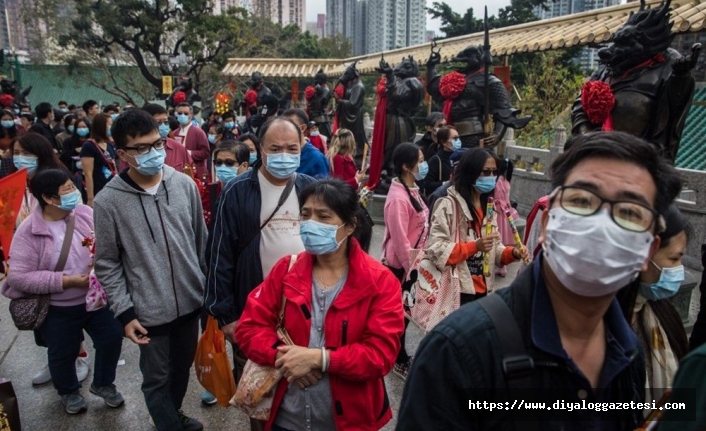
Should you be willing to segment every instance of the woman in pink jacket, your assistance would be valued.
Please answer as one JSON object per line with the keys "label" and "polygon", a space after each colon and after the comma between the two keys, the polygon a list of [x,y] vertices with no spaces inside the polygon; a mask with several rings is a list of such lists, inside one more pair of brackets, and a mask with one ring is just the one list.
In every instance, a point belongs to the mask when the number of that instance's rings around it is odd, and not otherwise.
{"label": "woman in pink jacket", "polygon": [[[31,295],[50,294],[49,311],[39,330],[48,346],[49,368],[53,383],[68,414],[76,414],[87,410],[87,405],[79,391],[80,387],[75,368],[75,360],[80,350],[84,328],[91,337],[96,351],[93,381],[90,387],[91,393],[102,398],[109,407],[118,408],[125,402],[113,384],[122,344],[122,326],[107,307],[91,312],[86,311],[86,299],[89,283],[89,275],[93,262],[90,247],[93,237],[93,212],[90,207],[80,204],[81,197],[67,171],[58,169],[49,169],[37,173],[30,182],[30,187],[38,205],[15,233],[10,251],[12,267],[2,293],[13,300]],[[62,270],[59,264],[65,237],[72,223],[74,227],[70,247]]]}
{"label": "woman in pink jacket", "polygon": [[[429,170],[423,154],[419,147],[410,143],[405,143],[397,146],[393,153],[393,165],[396,178],[392,180],[384,208],[385,232],[384,236],[382,262],[403,282],[409,270],[409,250],[424,248],[428,227],[429,211],[420,194],[420,190],[415,181],[422,181]],[[405,349],[405,337],[403,332],[401,343],[401,348],[393,372],[405,380],[407,373],[412,360]],[[409,322],[407,317],[405,323],[405,329]]]}

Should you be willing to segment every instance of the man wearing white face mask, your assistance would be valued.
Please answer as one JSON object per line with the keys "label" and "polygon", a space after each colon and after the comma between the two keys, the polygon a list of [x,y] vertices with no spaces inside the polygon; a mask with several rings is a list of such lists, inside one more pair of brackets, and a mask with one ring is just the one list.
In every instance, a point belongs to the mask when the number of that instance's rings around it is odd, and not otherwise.
{"label": "man wearing white face mask", "polygon": [[[244,308],[249,293],[262,282],[277,261],[284,256],[303,252],[304,248],[299,231],[299,211],[298,194],[314,180],[310,176],[295,173],[299,166],[303,133],[291,120],[281,117],[276,117],[261,126],[261,161],[256,162],[252,170],[245,172],[228,182],[220,195],[207,250],[209,264],[204,305],[207,312],[216,317],[227,339],[233,344],[237,341],[233,337],[238,320]],[[246,360],[234,344],[234,358],[236,362],[236,373],[239,378]],[[260,429],[261,424],[251,420],[252,429]]]}
{"label": "man wearing white face mask", "polygon": [[[463,307],[443,321],[422,341],[409,374],[401,405],[397,430],[428,430],[431,423],[440,429],[514,430],[517,422],[530,421],[543,430],[580,429],[622,430],[638,428],[642,421],[642,407],[636,405],[623,410],[562,409],[560,403],[644,402],[645,369],[637,338],[624,317],[615,296],[617,291],[636,279],[659,247],[660,216],[677,195],[681,187],[676,171],[659,155],[655,146],[625,133],[604,132],[572,138],[572,146],[552,164],[552,188],[549,209],[543,217],[540,239],[544,250],[531,267],[523,271],[509,288]],[[513,408],[520,402],[549,402],[552,410],[532,411]],[[483,401],[499,402],[508,409],[482,410]]]}
{"label": "man wearing white face mask", "polygon": [[118,156],[130,168],[111,180],[95,201],[96,260],[95,273],[107,293],[111,309],[124,328],[125,336],[140,347],[140,369],[143,376],[142,389],[149,413],[159,431],[185,430],[197,431],[203,428],[199,422],[181,412],[182,402],[187,389],[198,337],[199,316],[202,306],[206,266],[204,257],[207,234],[200,198],[194,180],[164,164],[166,158],[164,141],[159,135],[157,123],[146,111],[134,109],[121,114],[113,126],[113,137],[118,148]]}
{"label": "man wearing white face mask", "polygon": [[154,118],[158,125],[159,136],[165,141],[165,145],[166,155],[165,164],[180,172],[184,172],[184,168],[193,166],[193,161],[186,148],[170,137],[170,130],[167,110],[163,106],[156,104],[145,104],[142,108]]}
{"label": "man wearing white face mask", "polygon": [[176,117],[179,123],[179,129],[174,132],[176,141],[180,142],[187,150],[193,161],[196,173],[199,179],[209,179],[210,173],[207,164],[211,154],[207,135],[200,127],[194,127],[192,122],[193,116],[193,108],[185,102],[178,105],[176,109]]}

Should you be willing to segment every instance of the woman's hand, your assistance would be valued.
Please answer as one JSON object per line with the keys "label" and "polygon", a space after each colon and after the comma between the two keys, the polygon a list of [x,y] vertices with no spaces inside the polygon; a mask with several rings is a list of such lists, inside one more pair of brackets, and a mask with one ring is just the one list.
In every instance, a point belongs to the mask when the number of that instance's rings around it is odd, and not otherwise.
{"label": "woman's hand", "polygon": [[317,383],[323,378],[323,373],[318,370],[314,370],[309,373],[303,377],[295,381],[295,383],[300,389],[304,389],[313,385]]}
{"label": "woman's hand", "polygon": [[355,178],[357,182],[359,185],[363,183],[366,179],[367,175],[363,172],[359,171],[355,174]]}
{"label": "woman's hand", "polygon": [[306,376],[313,370],[321,370],[321,349],[311,349],[299,346],[290,346],[286,345],[278,347],[278,351],[284,354],[275,362],[275,368],[282,371],[285,378],[291,383],[300,379]]}
{"label": "woman's hand", "polygon": [[479,238],[475,241],[478,250],[485,253],[490,252],[494,245],[495,241],[499,238],[499,233],[495,232],[487,236]]}
{"label": "woman's hand", "polygon": [[64,275],[63,277],[62,284],[64,288],[88,288],[89,284],[89,275]]}
{"label": "woman's hand", "polygon": [[517,247],[513,248],[513,257],[517,260],[523,260],[524,262],[528,262],[530,257],[529,254],[527,247],[523,246],[519,249]]}

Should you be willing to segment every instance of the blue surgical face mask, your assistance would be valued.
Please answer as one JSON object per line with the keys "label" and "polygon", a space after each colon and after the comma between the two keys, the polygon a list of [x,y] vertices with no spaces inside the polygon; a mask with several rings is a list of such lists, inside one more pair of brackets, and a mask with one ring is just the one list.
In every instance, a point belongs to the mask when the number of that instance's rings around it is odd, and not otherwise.
{"label": "blue surgical face mask", "polygon": [[15,126],[15,124],[14,120],[4,120],[0,122],[0,124],[3,128],[7,129],[11,128]]}
{"label": "blue surgical face mask", "polygon": [[249,165],[252,166],[254,165],[257,160],[258,154],[257,152],[251,152],[249,156]]}
{"label": "blue surgical face mask", "polygon": [[27,168],[27,173],[31,175],[31,174],[35,173],[37,169],[38,161],[37,157],[31,156],[27,156],[17,155],[13,157],[13,164],[18,170],[23,168]]}
{"label": "blue surgical face mask", "polygon": [[279,153],[275,154],[267,154],[267,162],[266,167],[268,172],[278,179],[287,179],[296,172],[300,165],[300,154]]}
{"label": "blue surgical face mask", "polygon": [[238,168],[234,166],[229,167],[224,164],[215,168],[215,172],[218,179],[221,183],[225,184],[238,176],[237,170]]}
{"label": "blue surgical face mask", "polygon": [[60,110],[62,113],[66,113],[69,112],[68,108],[60,108]]}
{"label": "blue surgical face mask", "polygon": [[77,189],[67,194],[59,196],[61,201],[60,205],[57,205],[58,208],[67,211],[71,211],[75,209],[81,200],[81,194]]}
{"label": "blue surgical face mask", "polygon": [[187,125],[190,121],[189,116],[185,114],[177,114],[176,118],[181,125]]}
{"label": "blue surgical face mask", "polygon": [[79,137],[84,137],[88,136],[89,132],[89,129],[85,127],[80,127],[76,129],[76,132]]}
{"label": "blue surgical face mask", "polygon": [[310,220],[300,222],[300,231],[301,239],[306,251],[315,255],[327,254],[335,252],[346,238],[339,242],[337,241],[336,236],[338,231],[343,225],[337,226]]}
{"label": "blue surgical face mask", "polygon": [[428,164],[425,160],[424,162],[419,163],[419,171],[415,173],[413,173],[414,175],[415,180],[420,181],[424,179],[428,173],[429,169]]}
{"label": "blue surgical face mask", "polygon": [[160,137],[165,138],[167,137],[170,131],[170,128],[168,124],[159,124],[158,129],[158,131],[160,135]]}
{"label": "blue surgical face mask", "polygon": [[120,114],[114,113],[112,115],[111,113],[111,118],[113,122],[116,121],[119,115]]}
{"label": "blue surgical face mask", "polygon": [[139,173],[146,176],[155,176],[161,172],[166,158],[166,152],[163,148],[161,151],[151,147],[151,150],[146,154],[136,156],[135,159],[138,165],[134,167]]}
{"label": "blue surgical face mask", "polygon": [[215,145],[217,136],[213,134],[208,134],[208,142]]}
{"label": "blue surgical face mask", "polygon": [[476,182],[475,187],[478,192],[482,194],[489,193],[494,190],[496,183],[496,177],[492,176],[488,177],[479,177]]}
{"label": "blue surgical face mask", "polygon": [[316,137],[320,135],[320,132],[318,131],[313,131],[309,133],[311,137]]}
{"label": "blue surgical face mask", "polygon": [[462,143],[460,139],[458,138],[457,138],[452,141],[452,147],[454,150],[458,150],[462,148]]}
{"label": "blue surgical face mask", "polygon": [[639,293],[648,300],[655,300],[653,301],[664,299],[674,296],[679,290],[681,285],[685,278],[685,273],[683,265],[671,268],[661,268],[653,261],[650,262],[661,271],[659,280],[655,283],[649,284],[641,282],[639,288]]}
{"label": "blue surgical face mask", "polygon": [[112,131],[109,127],[106,131],[106,135],[108,138],[112,137]]}
{"label": "blue surgical face mask", "polygon": [[223,125],[226,130],[231,130],[235,128],[235,123],[232,121],[230,121],[223,124]]}
{"label": "blue surgical face mask", "polygon": [[67,129],[67,130],[69,133],[73,133],[75,129],[74,125],[69,125]]}

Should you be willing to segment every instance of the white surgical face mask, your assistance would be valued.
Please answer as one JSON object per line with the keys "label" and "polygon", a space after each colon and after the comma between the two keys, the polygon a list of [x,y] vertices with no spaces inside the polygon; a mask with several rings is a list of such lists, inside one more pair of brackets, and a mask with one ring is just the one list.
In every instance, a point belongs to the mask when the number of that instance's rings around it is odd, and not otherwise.
{"label": "white surgical face mask", "polygon": [[544,256],[552,271],[564,287],[578,295],[588,297],[604,296],[616,292],[636,278],[648,256],[654,238],[651,232],[631,232],[617,225],[612,219],[608,210],[604,209],[591,216],[583,216],[570,213],[562,208],[558,207],[550,210],[543,247]]}

